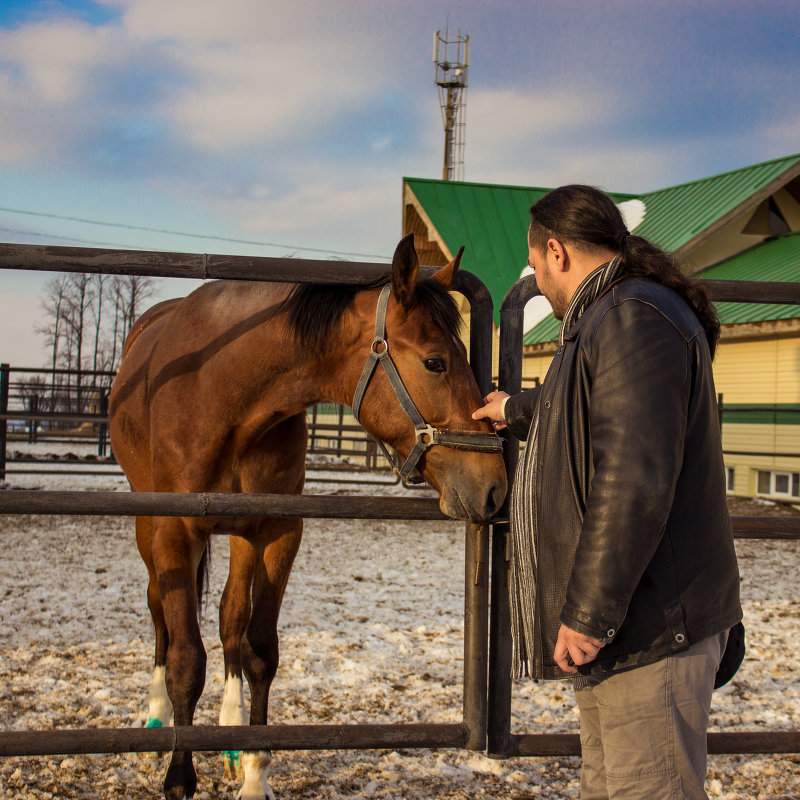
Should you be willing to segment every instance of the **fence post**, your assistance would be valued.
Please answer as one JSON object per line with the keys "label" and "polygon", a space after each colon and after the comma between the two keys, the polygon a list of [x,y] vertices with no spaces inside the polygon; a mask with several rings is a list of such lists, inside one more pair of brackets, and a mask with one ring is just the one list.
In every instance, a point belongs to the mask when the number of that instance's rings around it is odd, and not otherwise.
{"label": "fence post", "polygon": [[[512,646],[508,589],[508,555],[507,540],[509,525],[493,525],[491,548],[491,577],[488,710],[487,731],[487,750],[490,755],[502,756],[508,754],[511,743]],[[525,302],[539,293],[534,277],[530,276],[519,281],[508,291],[501,306],[501,313],[498,384],[501,390],[514,394],[521,390],[522,374],[522,344]],[[509,496],[519,455],[519,441],[508,432],[504,454],[509,483]],[[508,515],[509,499],[507,495],[504,511]]]}
{"label": "fence post", "polygon": [[[36,443],[37,439],[38,421],[34,416],[28,421],[28,439],[29,443]],[[33,415],[39,414],[39,398],[38,394],[33,394],[30,399],[29,408],[29,412]]]}
{"label": "fence post", "polygon": [[0,425],[0,480],[5,480],[6,476],[6,456],[7,436],[8,420],[6,416],[8,412],[10,367],[6,362],[0,365],[0,416],[2,416],[2,425]]}
{"label": "fence post", "polygon": [[99,412],[103,420],[98,426],[98,456],[105,456],[107,452],[107,443],[108,427],[105,421],[108,417],[108,404],[110,388],[100,387],[98,392],[99,396]]}

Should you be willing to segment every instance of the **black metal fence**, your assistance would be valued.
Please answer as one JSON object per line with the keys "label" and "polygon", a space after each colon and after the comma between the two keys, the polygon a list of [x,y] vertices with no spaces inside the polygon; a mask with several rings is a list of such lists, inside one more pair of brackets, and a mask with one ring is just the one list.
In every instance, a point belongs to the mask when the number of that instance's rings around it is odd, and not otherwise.
{"label": "black metal fence", "polygon": [[[32,474],[91,475],[121,475],[110,445],[108,430],[108,397],[115,372],[19,367],[1,363],[0,368],[0,481],[12,475]],[[328,403],[311,407],[307,413],[309,435],[307,471],[312,472],[338,472],[342,477],[322,479],[328,482],[364,482],[363,472],[379,472],[379,479],[366,481],[380,484],[398,482],[377,445],[356,421],[350,409],[338,404]],[[30,444],[60,446],[50,449],[25,447]],[[58,452],[63,446],[71,447],[68,452]]]}

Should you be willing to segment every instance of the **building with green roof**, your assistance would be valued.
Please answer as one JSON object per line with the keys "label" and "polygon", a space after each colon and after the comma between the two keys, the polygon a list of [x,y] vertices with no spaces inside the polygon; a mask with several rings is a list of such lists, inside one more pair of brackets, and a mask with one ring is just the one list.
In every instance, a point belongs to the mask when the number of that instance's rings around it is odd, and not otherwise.
{"label": "building with green roof", "polygon": [[[619,204],[632,231],[677,254],[689,271],[705,278],[800,282],[800,153],[651,192],[637,194],[612,192],[611,197]],[[715,380],[722,399],[723,439],[729,491],[736,494],[768,497],[800,502],[800,307],[783,305],[722,303],[716,304],[723,329],[715,363]],[[403,182],[403,232],[414,232],[422,264],[443,265],[464,245],[463,267],[479,276],[493,296],[496,323],[505,293],[519,279],[527,263],[526,236],[529,206],[549,190],[544,188],[405,178]],[[560,324],[549,314],[524,333],[523,386],[542,381],[552,356]]]}

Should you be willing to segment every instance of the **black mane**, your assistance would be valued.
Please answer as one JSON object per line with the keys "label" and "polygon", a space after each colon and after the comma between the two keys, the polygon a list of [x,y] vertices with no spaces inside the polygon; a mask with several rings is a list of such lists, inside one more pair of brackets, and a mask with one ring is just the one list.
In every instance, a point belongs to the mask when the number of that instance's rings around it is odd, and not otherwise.
{"label": "black mane", "polygon": [[[298,284],[281,304],[280,311],[288,312],[287,329],[306,348],[327,349],[333,338],[344,314],[351,310],[355,296],[360,291],[385,285],[389,279],[366,286],[361,285],[305,283]],[[461,326],[461,317],[455,300],[439,282],[431,279],[421,279],[416,284],[412,307],[420,309],[425,317],[446,335],[458,337]]]}

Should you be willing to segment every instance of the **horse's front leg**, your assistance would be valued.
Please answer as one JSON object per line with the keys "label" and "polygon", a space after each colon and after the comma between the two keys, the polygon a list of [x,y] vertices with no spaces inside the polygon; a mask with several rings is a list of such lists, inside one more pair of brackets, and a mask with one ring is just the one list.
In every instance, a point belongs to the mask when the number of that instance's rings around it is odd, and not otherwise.
{"label": "horse's front leg", "polygon": [[[243,666],[251,691],[250,725],[267,725],[269,691],[278,667],[278,645],[277,624],[282,599],[293,563],[300,544],[303,522],[299,519],[274,519],[261,521],[256,550],[261,557],[256,560],[253,581],[253,609],[242,646]],[[243,753],[244,783],[238,795],[239,800],[275,800],[268,782],[268,769],[272,756],[267,750]]]}
{"label": "horse's front leg", "polygon": [[[197,534],[192,534],[180,518],[158,518],[154,520],[153,543],[153,558],[168,637],[165,668],[167,692],[173,708],[174,725],[179,726],[192,725],[195,708],[202,692],[205,679],[206,657],[199,628],[196,586],[196,572],[205,548],[205,540]],[[174,751],[165,779],[164,788],[167,800],[182,800],[193,797],[197,783],[191,752]]]}
{"label": "horse's front leg", "polygon": [[[248,725],[243,693],[242,642],[251,614],[251,592],[256,556],[253,544],[243,535],[230,535],[230,562],[228,578],[221,598],[219,615],[220,623],[220,638],[223,646],[225,677],[223,700],[219,716],[219,725]],[[224,776],[242,778],[241,751],[223,751]],[[251,539],[255,539],[258,523],[254,521]]]}

